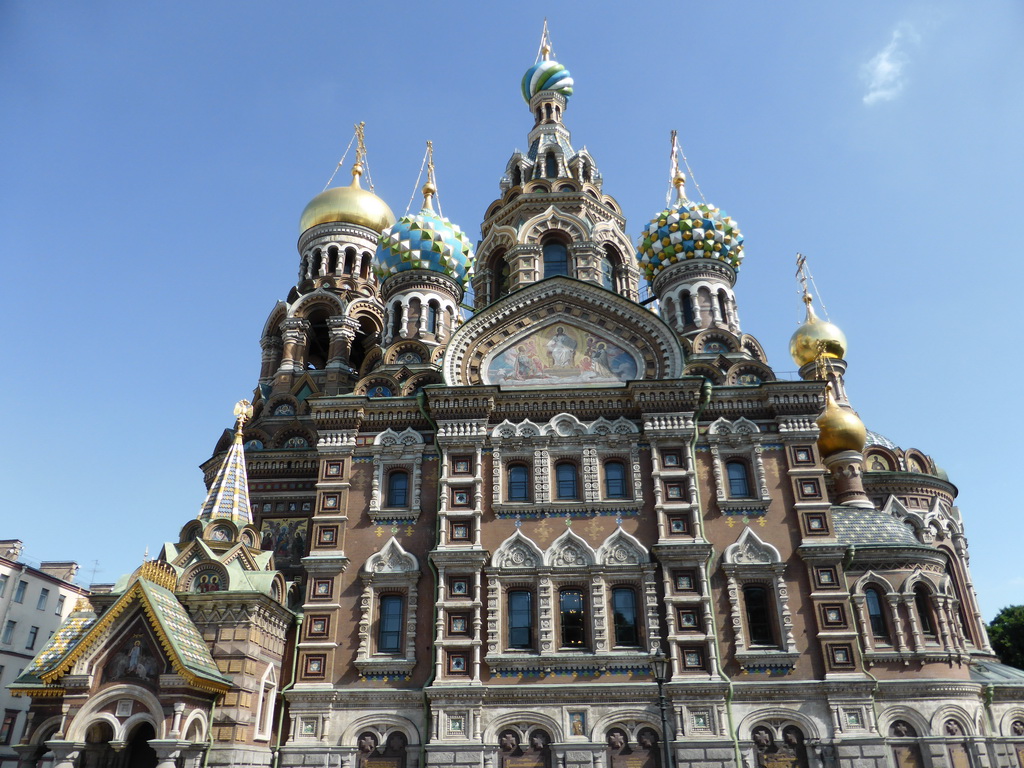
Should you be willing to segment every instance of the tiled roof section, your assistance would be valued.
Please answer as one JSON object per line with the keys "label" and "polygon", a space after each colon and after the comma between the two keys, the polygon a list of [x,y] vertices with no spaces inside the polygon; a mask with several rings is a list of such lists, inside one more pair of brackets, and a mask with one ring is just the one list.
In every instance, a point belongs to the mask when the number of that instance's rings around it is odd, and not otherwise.
{"label": "tiled roof section", "polygon": [[226,683],[231,681],[221,675],[203,638],[182,605],[172,592],[149,581],[139,580],[141,585],[155,616],[163,629],[162,636],[172,645],[171,649],[185,668],[197,675],[206,679]]}
{"label": "tiled roof section", "polygon": [[995,662],[980,660],[973,660],[970,667],[971,681],[987,684],[1004,684],[1024,686],[1024,670],[1019,669]]}
{"label": "tiled roof section", "polygon": [[68,618],[48,640],[35,657],[25,668],[23,672],[14,682],[11,687],[16,688],[44,686],[42,675],[58,667],[60,663],[78,644],[98,620],[96,615],[92,612],[84,614],[74,614]]}
{"label": "tiled roof section", "polygon": [[102,616],[88,615],[83,617],[73,616],[60,628],[11,687],[16,690],[21,689],[60,688],[55,684],[92,645],[136,602],[141,603],[143,611],[156,633],[176,672],[186,678],[190,684],[204,690],[220,692],[230,687],[231,680],[221,674],[204,640],[182,605],[171,591],[144,578],[138,578],[131,586]]}
{"label": "tiled roof section", "polygon": [[879,510],[844,507],[833,507],[833,520],[837,539],[840,543],[867,546],[875,545],[882,546],[922,546],[910,528],[890,514]]}
{"label": "tiled roof section", "polygon": [[900,451],[899,447],[888,438],[876,432],[869,430],[867,430],[866,446],[880,446],[893,451]]}
{"label": "tiled roof section", "polygon": [[217,519],[229,519],[239,526],[252,524],[246,465],[240,430],[236,435],[220,468],[211,485],[204,503],[198,515],[199,519],[207,522]]}

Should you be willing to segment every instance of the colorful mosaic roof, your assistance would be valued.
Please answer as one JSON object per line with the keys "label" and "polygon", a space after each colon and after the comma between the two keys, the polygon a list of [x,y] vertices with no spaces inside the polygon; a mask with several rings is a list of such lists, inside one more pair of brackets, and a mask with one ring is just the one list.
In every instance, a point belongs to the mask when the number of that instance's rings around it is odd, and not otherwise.
{"label": "colorful mosaic roof", "polygon": [[568,70],[556,61],[546,59],[538,62],[528,69],[522,79],[521,88],[524,99],[529,103],[532,97],[541,91],[547,90],[556,92],[564,96],[567,100],[572,95],[574,82]]}
{"label": "colorful mosaic roof", "polygon": [[239,429],[229,450],[210,487],[205,501],[198,515],[199,519],[207,522],[216,519],[228,519],[240,527],[252,523],[246,466],[241,432]]}
{"label": "colorful mosaic roof", "polygon": [[379,241],[375,259],[375,269],[381,281],[398,272],[420,269],[438,272],[453,278],[461,285],[465,285],[472,271],[472,264],[474,256],[471,242],[459,227],[446,218],[442,218],[427,205],[416,216],[405,216],[383,232]]}
{"label": "colorful mosaic roof", "polygon": [[727,215],[719,209],[704,203],[695,203],[684,199],[677,207],[665,209],[652,219],[645,229],[638,242],[638,259],[641,270],[649,281],[659,272],[671,264],[686,259],[704,258],[724,261],[738,271],[743,258],[743,237],[736,223]]}
{"label": "colorful mosaic roof", "polygon": [[50,639],[11,687],[16,691],[20,690],[38,695],[40,689],[53,688],[59,691],[59,686],[54,685],[95,642],[105,635],[110,626],[136,603],[140,603],[145,614],[171,661],[175,671],[199,689],[214,691],[224,691],[232,682],[220,673],[207,645],[182,605],[170,590],[139,577],[124,594],[100,617],[90,613],[73,614]]}

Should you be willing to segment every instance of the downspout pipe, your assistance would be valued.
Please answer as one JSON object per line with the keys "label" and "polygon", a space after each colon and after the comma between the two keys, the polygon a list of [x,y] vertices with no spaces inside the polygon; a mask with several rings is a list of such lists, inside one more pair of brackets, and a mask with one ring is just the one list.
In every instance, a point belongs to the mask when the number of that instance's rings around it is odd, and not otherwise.
{"label": "downspout pipe", "polygon": [[296,614],[296,630],[293,651],[292,667],[289,683],[279,692],[280,705],[278,716],[277,732],[273,752],[273,768],[278,768],[280,761],[280,753],[283,737],[283,725],[285,705],[285,694],[293,688],[296,682],[297,662],[299,655],[298,651],[304,614],[300,612]]}
{"label": "downspout pipe", "polygon": [[[424,732],[420,740],[420,764],[421,768],[426,765],[426,744],[430,737],[432,722],[430,705],[427,691],[433,684],[436,678],[437,648],[435,642],[431,642],[431,652],[430,675],[423,688],[423,714]],[[433,431],[433,444],[438,455],[437,466],[437,484],[440,484],[443,453],[437,439],[438,426],[428,411],[426,394],[421,390],[416,393],[417,404],[421,414],[431,427]],[[438,619],[440,592],[439,574],[433,561],[428,556],[427,560],[434,583],[433,619],[431,632],[435,631]],[[438,548],[440,541],[440,516],[435,513],[435,535],[434,548]]]}
{"label": "downspout pipe", "polygon": [[[699,421],[711,402],[713,394],[713,383],[705,378],[701,384],[697,407],[694,414],[694,430],[690,442],[690,456],[693,463],[693,480],[697,501],[697,513],[695,517],[695,528],[698,537],[706,541],[704,525],[701,492],[696,465],[696,449],[699,437]],[[713,639],[720,676],[727,682],[726,699],[726,710],[730,735],[733,742],[735,762],[737,768],[743,767],[742,753],[738,734],[736,730],[732,704],[734,696],[733,680],[722,671],[722,651],[714,604],[709,612],[711,635]],[[714,550],[712,547],[704,564],[705,583],[710,584],[712,562],[714,558]]]}

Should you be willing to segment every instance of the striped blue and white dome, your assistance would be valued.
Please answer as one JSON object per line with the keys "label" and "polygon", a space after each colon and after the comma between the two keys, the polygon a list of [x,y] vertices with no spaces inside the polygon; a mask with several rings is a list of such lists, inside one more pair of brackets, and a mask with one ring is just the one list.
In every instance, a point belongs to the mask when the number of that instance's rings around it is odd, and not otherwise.
{"label": "striped blue and white dome", "polygon": [[394,225],[384,230],[379,240],[375,258],[375,270],[382,281],[399,272],[420,269],[434,271],[455,279],[463,287],[471,275],[474,255],[471,242],[459,227],[446,218],[441,217],[428,207],[424,207],[418,215],[401,217]]}
{"label": "striped blue and white dome", "polygon": [[544,59],[531,67],[527,70],[522,80],[522,94],[527,103],[540,91],[548,90],[556,92],[564,96],[567,100],[572,95],[574,82],[568,70],[556,61]]}

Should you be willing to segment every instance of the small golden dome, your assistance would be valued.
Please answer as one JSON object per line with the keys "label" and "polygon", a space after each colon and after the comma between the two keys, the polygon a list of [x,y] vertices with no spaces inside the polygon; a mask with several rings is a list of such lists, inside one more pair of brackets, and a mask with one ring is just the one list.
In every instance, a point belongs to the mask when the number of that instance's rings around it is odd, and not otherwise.
{"label": "small golden dome", "polygon": [[326,190],[311,200],[302,213],[299,228],[300,234],[311,227],[321,224],[335,222],[360,225],[379,233],[394,224],[396,219],[392,211],[384,201],[373,193],[361,188],[359,180],[363,168],[359,162],[353,166],[353,181],[348,187],[334,187]]}
{"label": "small golden dome", "polygon": [[802,367],[816,359],[819,351],[819,345],[823,344],[824,357],[843,360],[847,349],[847,342],[844,333],[835,325],[816,316],[811,303],[810,296],[804,295],[807,308],[807,319],[793,334],[790,341],[790,354],[798,366]]}
{"label": "small golden dome", "polygon": [[865,425],[852,410],[841,407],[836,403],[830,383],[826,388],[826,406],[824,412],[816,421],[820,431],[817,443],[821,456],[826,457],[842,451],[851,451],[863,452],[867,437]]}

